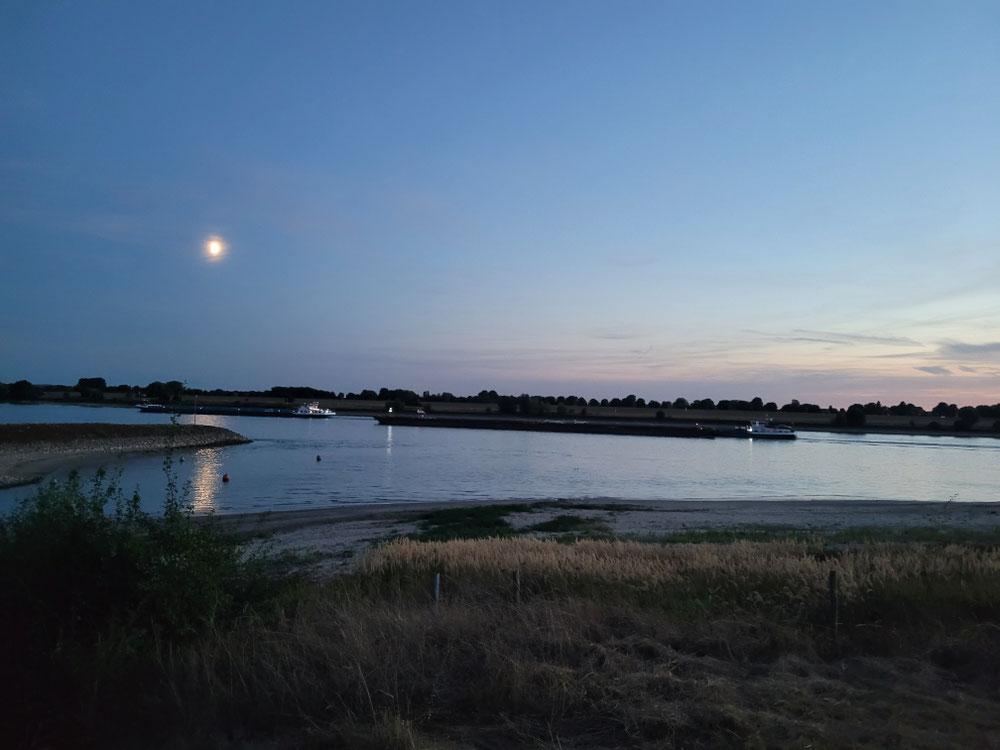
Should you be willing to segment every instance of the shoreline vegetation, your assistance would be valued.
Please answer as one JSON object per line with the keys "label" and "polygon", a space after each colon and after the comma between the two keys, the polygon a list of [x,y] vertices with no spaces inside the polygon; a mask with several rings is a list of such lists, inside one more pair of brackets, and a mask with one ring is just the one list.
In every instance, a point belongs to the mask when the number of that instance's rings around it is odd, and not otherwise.
{"label": "shoreline vegetation", "polygon": [[[609,749],[613,748],[878,747],[997,747],[1000,738],[1000,526],[985,504],[804,501],[787,507],[799,515],[760,522],[760,510],[781,512],[786,502],[617,503],[606,501],[338,509],[199,519],[186,510],[168,468],[163,516],[151,517],[102,477],[42,486],[12,517],[0,520],[0,679],[18,690],[0,705],[0,744],[28,748],[68,746],[425,749],[521,747]],[[344,533],[352,524],[360,546],[327,568],[331,552],[302,543]]]}
{"label": "shoreline vegetation", "polygon": [[152,453],[250,443],[249,439],[228,429],[205,425],[124,425],[96,423],[46,424],[0,424],[0,489],[33,483],[55,470],[94,461],[101,457],[135,453]]}

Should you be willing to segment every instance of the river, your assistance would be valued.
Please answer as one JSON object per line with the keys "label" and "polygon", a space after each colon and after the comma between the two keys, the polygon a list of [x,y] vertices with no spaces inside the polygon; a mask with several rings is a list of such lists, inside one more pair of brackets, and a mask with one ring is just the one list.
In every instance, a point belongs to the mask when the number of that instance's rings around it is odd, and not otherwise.
{"label": "river", "polygon": [[[339,504],[465,500],[619,498],[633,500],[676,499],[893,499],[926,501],[989,502],[1000,501],[1000,439],[961,436],[866,435],[802,432],[796,441],[716,440],[381,426],[369,417],[337,417],[313,420],[198,415],[197,422],[229,428],[254,440],[253,444],[177,453],[172,468],[197,511],[225,513],[330,507]],[[0,404],[0,423],[52,422],[167,423],[170,417],[129,408],[47,404],[29,405]],[[107,467],[121,472],[120,485],[129,492],[138,487],[145,508],[154,512],[161,507],[166,480],[163,456],[132,456],[124,458],[108,457]],[[29,487],[0,490],[0,513],[13,508],[18,499],[36,490]],[[232,478],[228,484],[220,480],[225,472]]]}

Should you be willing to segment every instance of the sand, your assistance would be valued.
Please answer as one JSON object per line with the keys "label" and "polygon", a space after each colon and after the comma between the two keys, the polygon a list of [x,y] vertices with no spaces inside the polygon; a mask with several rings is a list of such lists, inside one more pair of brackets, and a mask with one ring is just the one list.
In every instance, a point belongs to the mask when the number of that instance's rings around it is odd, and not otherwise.
{"label": "sand", "polygon": [[[511,513],[506,519],[516,528],[530,527],[563,514],[595,519],[607,525],[615,535],[653,536],[688,530],[703,530],[762,526],[824,534],[851,527],[868,526],[892,529],[930,526],[969,529],[989,529],[1000,526],[1000,504],[802,498],[786,499],[665,500],[633,502],[603,499],[565,501],[553,507],[537,509],[529,513]],[[235,529],[269,536],[267,543],[274,552],[298,554],[310,560],[308,574],[319,577],[350,570],[355,560],[375,543],[418,530],[420,516],[432,510],[485,504],[473,502],[450,502],[345,506],[331,508],[224,516],[219,520]]]}

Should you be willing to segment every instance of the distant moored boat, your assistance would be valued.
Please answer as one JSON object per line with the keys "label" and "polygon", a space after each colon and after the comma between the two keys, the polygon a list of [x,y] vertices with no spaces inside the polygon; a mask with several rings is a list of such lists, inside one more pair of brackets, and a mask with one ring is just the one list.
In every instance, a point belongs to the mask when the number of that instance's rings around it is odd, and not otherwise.
{"label": "distant moored boat", "polygon": [[311,402],[300,406],[290,414],[296,417],[328,417],[337,415],[334,411],[320,407],[318,402]]}
{"label": "distant moored boat", "polygon": [[750,423],[747,432],[750,438],[777,439],[795,439],[796,435],[794,429],[787,425],[776,424],[772,422],[767,422],[755,421]]}

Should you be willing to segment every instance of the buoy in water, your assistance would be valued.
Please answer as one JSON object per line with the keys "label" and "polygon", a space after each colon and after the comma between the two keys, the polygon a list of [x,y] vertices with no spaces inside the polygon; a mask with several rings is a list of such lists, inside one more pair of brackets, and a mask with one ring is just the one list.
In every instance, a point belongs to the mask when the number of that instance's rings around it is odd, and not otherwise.
{"label": "buoy in water", "polygon": [[321,456],[319,455],[316,456],[316,461],[319,462],[321,461]]}
{"label": "buoy in water", "polygon": [[230,481],[230,477],[229,477],[228,473],[224,473],[222,479],[223,482],[226,483]]}

